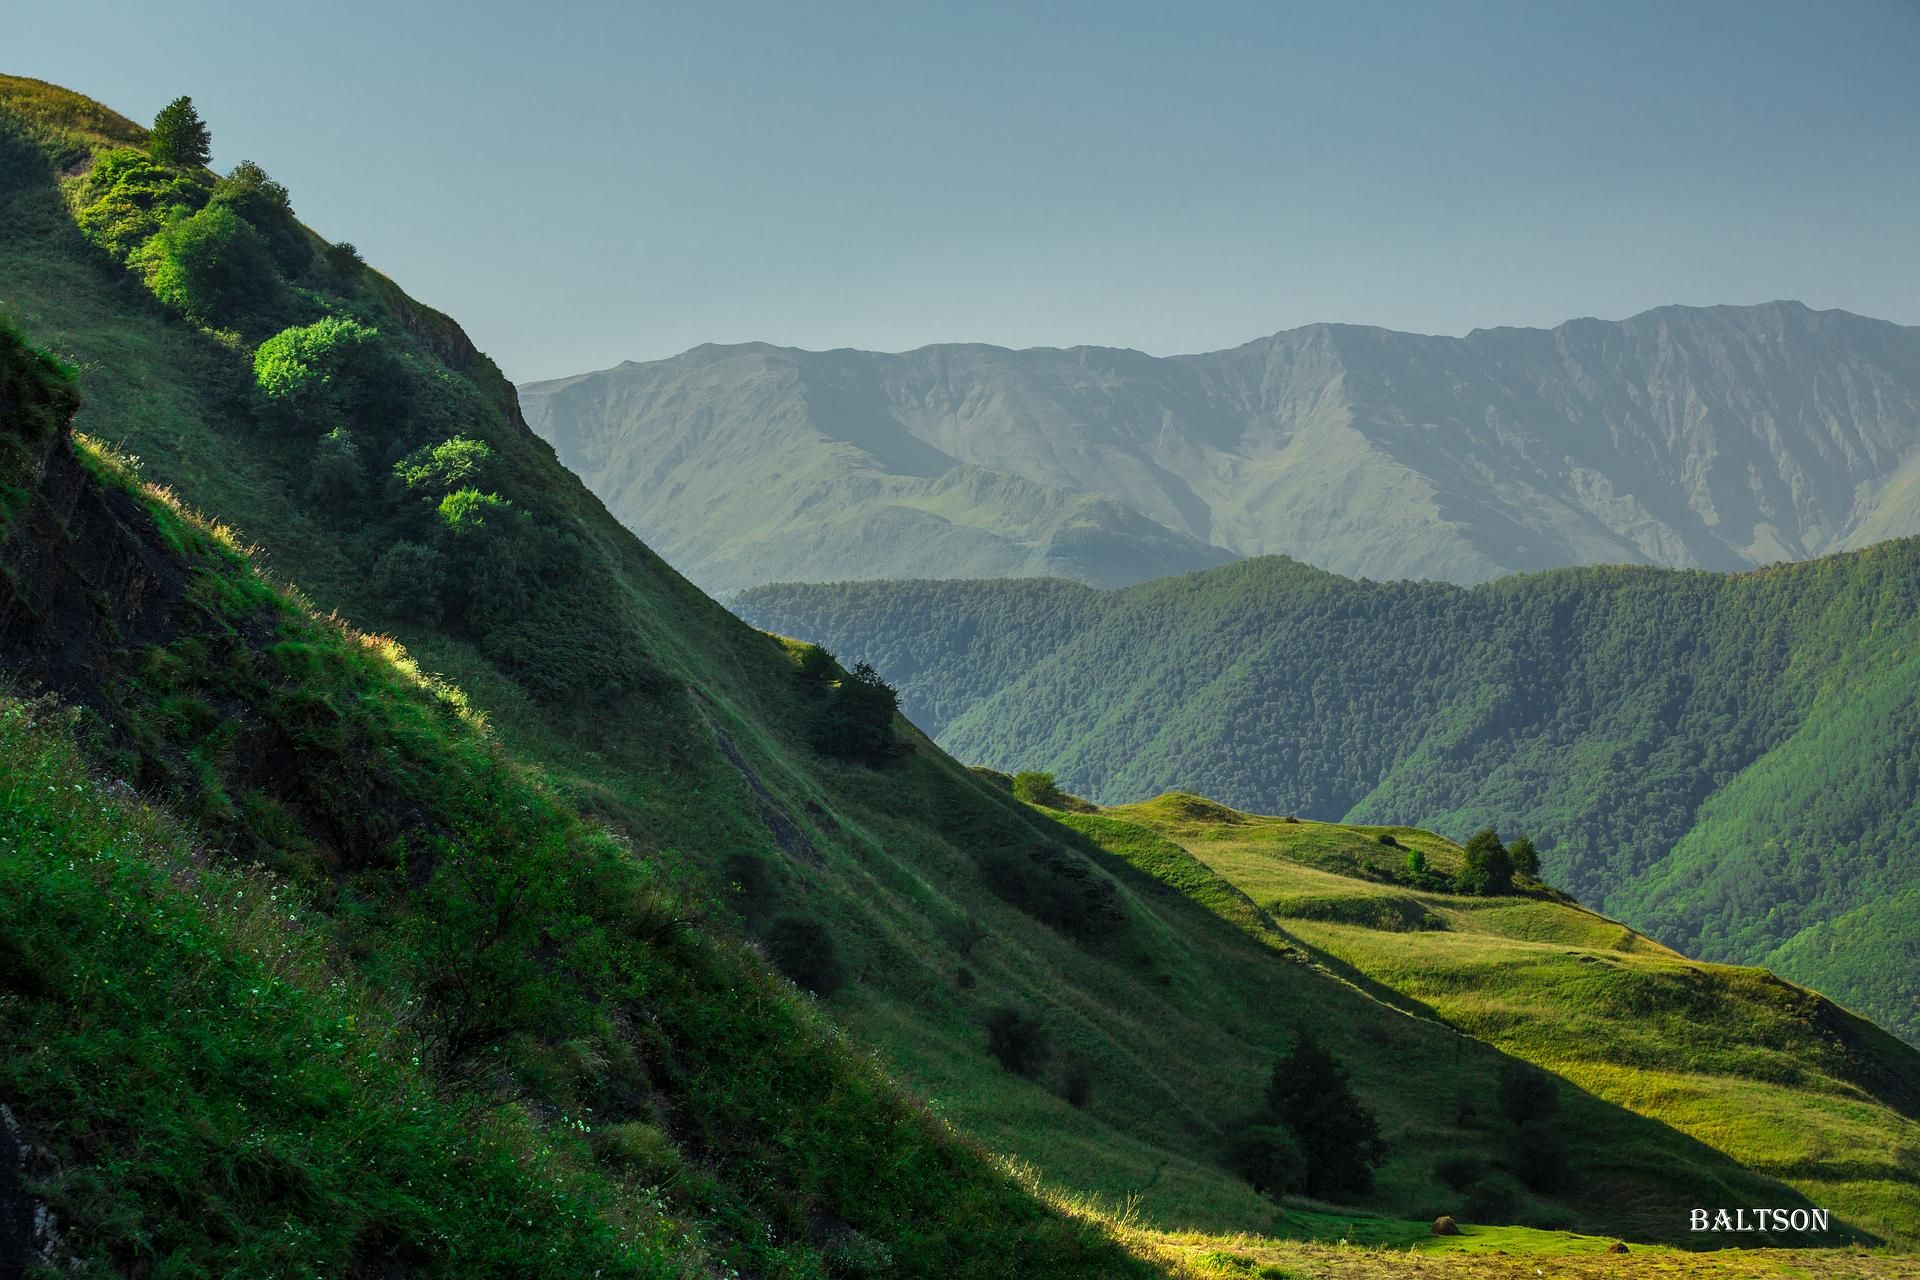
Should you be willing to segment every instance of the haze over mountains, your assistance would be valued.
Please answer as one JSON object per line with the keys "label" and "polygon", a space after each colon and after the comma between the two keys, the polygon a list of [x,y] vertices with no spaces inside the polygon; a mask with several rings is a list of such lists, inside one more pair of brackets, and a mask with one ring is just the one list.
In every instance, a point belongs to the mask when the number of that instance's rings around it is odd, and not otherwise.
{"label": "haze over mountains", "polygon": [[900,354],[708,345],[675,357],[521,387],[528,420],[618,516],[709,591],[728,592],[771,580],[1058,575],[1112,587],[1245,555],[1281,553],[1347,576],[1481,582],[1509,572],[1603,562],[1732,569],[1812,557],[1920,531],[1920,330],[1789,301],[1746,307],[1663,307],[1619,322],[1577,319],[1550,330],[1498,328],[1451,339],[1349,325],[1315,324],[1216,353],[1161,358],[1112,348],[1013,349],[947,344]]}

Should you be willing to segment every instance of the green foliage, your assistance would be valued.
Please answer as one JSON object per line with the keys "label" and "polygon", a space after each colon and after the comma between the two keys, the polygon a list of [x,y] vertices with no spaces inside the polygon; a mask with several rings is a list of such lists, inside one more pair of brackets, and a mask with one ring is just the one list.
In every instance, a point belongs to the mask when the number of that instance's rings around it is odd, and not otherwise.
{"label": "green foliage", "polygon": [[1264,1097],[1271,1115],[1293,1134],[1305,1164],[1304,1190],[1315,1197],[1333,1199],[1362,1195],[1372,1187],[1374,1172],[1385,1160],[1386,1148],[1376,1117],[1353,1093],[1343,1068],[1331,1053],[1304,1035],[1275,1065]]}
{"label": "green foliage", "polygon": [[884,764],[905,750],[895,733],[894,724],[898,706],[896,693],[869,664],[861,663],[833,686],[818,719],[814,737],[817,748],[830,755],[875,765]]}
{"label": "green foliage", "polygon": [[268,176],[264,169],[253,161],[243,161],[214,184],[210,203],[231,208],[264,238],[278,267],[291,278],[298,278],[310,266],[313,255],[310,239],[296,219],[289,194],[285,186]]}
{"label": "green foliage", "polygon": [[[417,449],[395,464],[394,475],[407,490],[449,496],[459,489],[474,492],[476,487],[486,483],[490,464],[496,455],[484,441],[462,436],[455,437]],[[443,519],[447,516],[444,501],[441,508]]]}
{"label": "green foliage", "polygon": [[1492,896],[1511,893],[1514,865],[1508,851],[1492,828],[1482,828],[1474,833],[1464,844],[1464,865],[1454,881],[1458,892],[1483,896]]}
{"label": "green foliage", "polygon": [[1006,1072],[1029,1079],[1037,1075],[1051,1054],[1051,1040],[1043,1023],[1035,1016],[1014,1006],[999,1006],[991,1012],[986,1020],[987,1050]]}
{"label": "green foliage", "polygon": [[1521,834],[1507,849],[1514,874],[1532,880],[1539,880],[1541,872],[1540,855],[1531,838]]}
{"label": "green foliage", "polygon": [[374,563],[371,584],[373,595],[383,609],[395,617],[430,624],[438,621],[443,613],[442,596],[446,586],[447,570],[445,559],[437,549],[425,544],[403,541],[390,546]]}
{"label": "green foliage", "polygon": [[1414,847],[1408,851],[1406,857],[1406,870],[1409,877],[1416,881],[1424,879],[1428,871],[1425,851]]}
{"label": "green foliage", "polygon": [[846,975],[831,934],[821,923],[804,916],[788,914],[777,917],[767,928],[764,939],[768,954],[778,969],[801,987],[823,997],[831,997],[845,984]]}
{"label": "green foliage", "polygon": [[1247,1127],[1230,1145],[1225,1156],[1226,1167],[1242,1178],[1257,1192],[1275,1197],[1303,1190],[1309,1185],[1306,1158],[1290,1129],[1277,1125],[1260,1124]]}
{"label": "green foliage", "polygon": [[169,102],[156,116],[149,135],[149,148],[155,159],[165,164],[185,168],[202,168],[210,161],[210,133],[194,106],[190,97],[182,95]]}
{"label": "green foliage", "polygon": [[351,434],[344,427],[337,427],[320,438],[315,448],[308,489],[308,499],[318,509],[339,518],[351,510],[365,492],[366,476],[359,449]]}
{"label": "green foliage", "polygon": [[288,327],[260,344],[253,357],[254,382],[262,402],[275,411],[298,421],[314,423],[338,416],[363,414],[376,406],[391,384],[393,374],[376,329],[344,317],[328,315],[310,324]]}
{"label": "green foliage", "polygon": [[1498,1082],[1498,1099],[1502,1115],[1515,1127],[1549,1120],[1557,1108],[1558,1096],[1552,1081],[1546,1074],[1520,1063],[1512,1063],[1503,1069]]}
{"label": "green foliage", "polygon": [[128,263],[140,271],[154,295],[198,325],[213,328],[253,328],[265,323],[285,304],[285,288],[276,273],[265,240],[226,205],[210,205],[196,213],[167,225],[130,254]]}
{"label": "green foliage", "polygon": [[1051,773],[1039,771],[1026,771],[1014,775],[1013,790],[1016,797],[1027,803],[1056,808],[1064,807],[1064,797]]}
{"label": "green foliage", "polygon": [[147,153],[130,148],[118,148],[101,153],[71,191],[75,223],[91,239],[121,261],[163,228],[189,216],[206,204],[209,193],[202,179],[156,163]]}

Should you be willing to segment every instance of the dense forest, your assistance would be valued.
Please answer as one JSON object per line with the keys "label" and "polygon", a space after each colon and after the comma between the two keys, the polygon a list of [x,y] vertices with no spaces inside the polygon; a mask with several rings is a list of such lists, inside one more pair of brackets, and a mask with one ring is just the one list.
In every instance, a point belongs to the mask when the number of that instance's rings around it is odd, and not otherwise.
{"label": "dense forest", "polygon": [[1257,811],[1433,826],[1458,837],[1487,824],[1536,839],[1550,880],[1674,945],[1709,957],[1776,964],[1857,1003],[1909,1037],[1920,1035],[1912,979],[1888,975],[1885,957],[1912,954],[1917,929],[1911,886],[1920,839],[1920,542],[1906,540],[1824,560],[1733,575],[1612,566],[1514,577],[1471,589],[1428,583],[1356,583],[1282,559],[1258,559],[1110,593],[1054,582],[920,582],[760,588],[737,601],[746,618],[871,663],[900,684],[905,710],[960,757],[1003,769],[1049,769],[1068,788],[1105,802],[1133,801],[1181,786]]}

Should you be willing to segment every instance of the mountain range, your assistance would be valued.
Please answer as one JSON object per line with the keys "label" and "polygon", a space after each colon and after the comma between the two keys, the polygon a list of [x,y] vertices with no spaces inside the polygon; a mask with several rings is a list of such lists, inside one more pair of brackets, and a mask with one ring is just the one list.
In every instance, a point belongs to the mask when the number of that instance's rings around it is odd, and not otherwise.
{"label": "mountain range", "polygon": [[616,515],[698,583],[720,594],[771,581],[1054,575],[1114,587],[1239,556],[1280,554],[1351,577],[1481,582],[1510,572],[1609,562],[1729,570],[1808,558],[1920,531],[1920,330],[1787,301],[1755,306],[1663,307],[1617,322],[1577,319],[1550,330],[1499,328],[1440,338],[1344,324],[1316,324],[1211,354],[1165,357],[1109,348],[1029,349],[940,344],[900,354],[722,345],[519,388],[530,423]]}

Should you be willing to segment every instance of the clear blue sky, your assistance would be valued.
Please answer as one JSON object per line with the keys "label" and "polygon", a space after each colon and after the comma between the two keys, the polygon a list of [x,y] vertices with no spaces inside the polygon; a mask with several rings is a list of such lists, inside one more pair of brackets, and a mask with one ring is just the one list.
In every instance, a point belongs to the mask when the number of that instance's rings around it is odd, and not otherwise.
{"label": "clear blue sky", "polygon": [[901,349],[940,340],[1131,346],[1158,353],[1212,349],[1313,320],[1342,320],[1431,332],[1626,314],[1664,303],[1754,302],[1783,296],[1920,325],[1920,5],[1916,0],[1425,3],[725,3],[193,3],[9,3],[3,69],[65,83],[144,121],[173,94],[191,93],[212,127],[218,167],[251,157],[290,186],[299,214],[458,319],[520,381],[665,355],[708,340]]}

